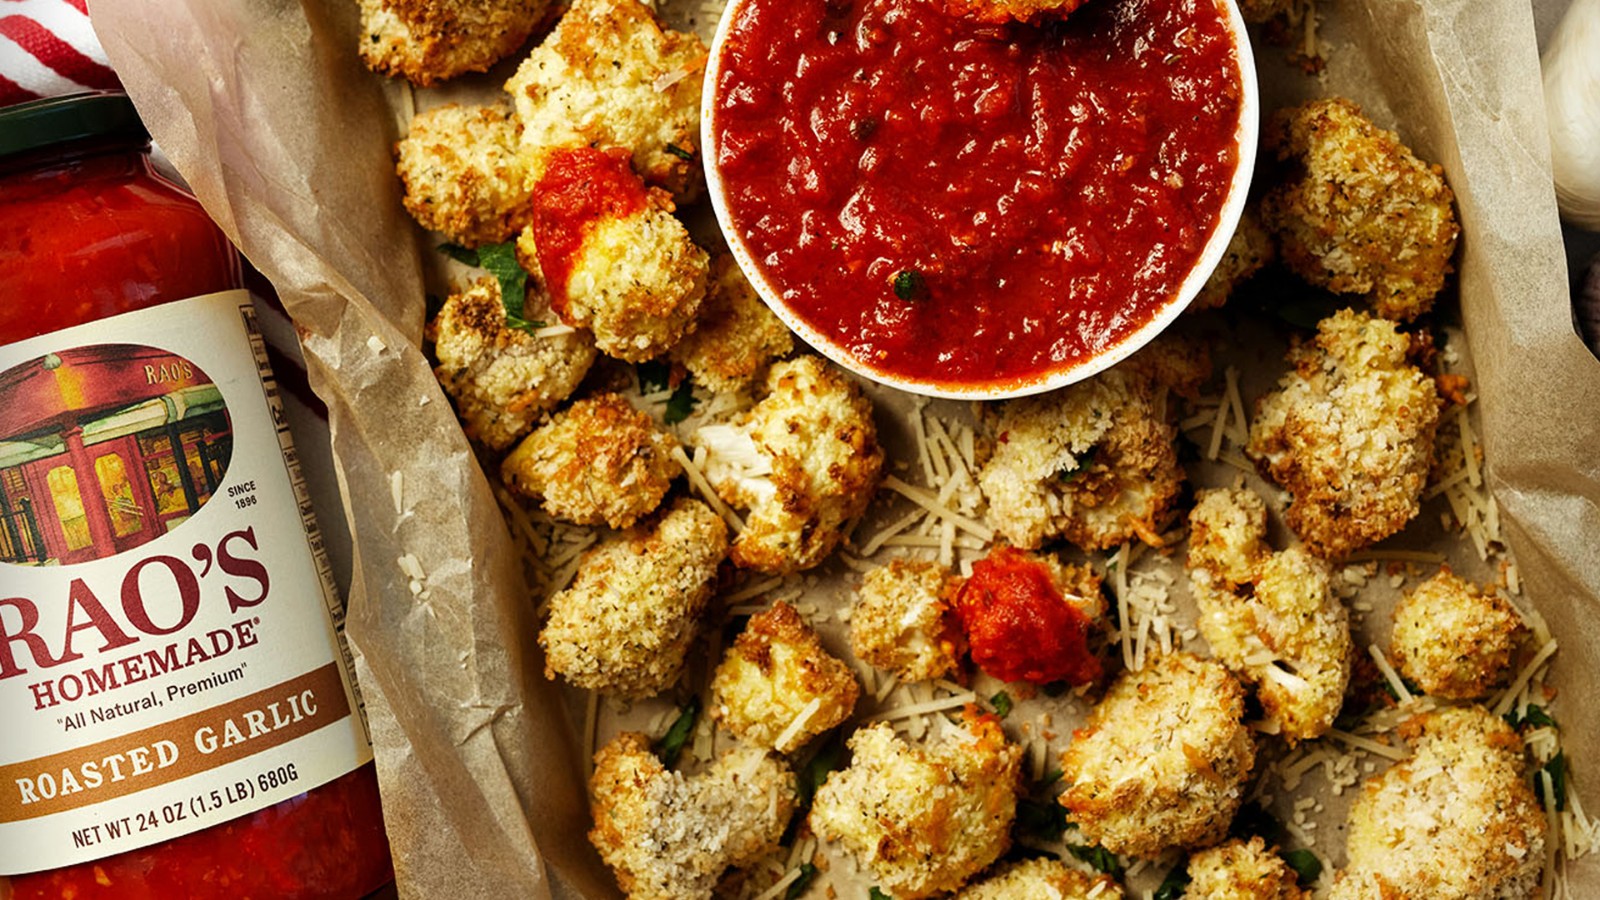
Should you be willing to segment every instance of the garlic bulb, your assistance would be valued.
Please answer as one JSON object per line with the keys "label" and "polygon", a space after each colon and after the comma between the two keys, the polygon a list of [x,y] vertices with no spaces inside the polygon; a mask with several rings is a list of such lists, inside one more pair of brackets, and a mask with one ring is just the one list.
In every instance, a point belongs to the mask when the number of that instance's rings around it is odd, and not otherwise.
{"label": "garlic bulb", "polygon": [[1573,225],[1600,231],[1600,0],[1573,0],[1542,56],[1543,82],[1552,153],[1553,180],[1560,212]]}

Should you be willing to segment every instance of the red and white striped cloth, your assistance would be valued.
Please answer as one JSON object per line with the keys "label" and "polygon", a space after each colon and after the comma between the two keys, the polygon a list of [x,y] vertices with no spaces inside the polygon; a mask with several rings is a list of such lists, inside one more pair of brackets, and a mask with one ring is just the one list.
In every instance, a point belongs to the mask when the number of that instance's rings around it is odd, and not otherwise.
{"label": "red and white striped cloth", "polygon": [[90,25],[87,0],[0,0],[0,107],[46,97],[93,89],[117,89],[119,83]]}

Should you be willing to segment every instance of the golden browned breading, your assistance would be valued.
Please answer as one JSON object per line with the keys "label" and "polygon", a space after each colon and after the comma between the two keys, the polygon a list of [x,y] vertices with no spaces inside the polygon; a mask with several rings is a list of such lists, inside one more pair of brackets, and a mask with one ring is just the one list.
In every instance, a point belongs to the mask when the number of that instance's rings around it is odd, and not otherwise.
{"label": "golden browned breading", "polygon": [[793,335],[785,324],[763,303],[730,254],[720,253],[712,257],[709,286],[695,329],[672,348],[670,357],[684,365],[698,383],[717,393],[737,391],[749,386],[773,360],[788,354],[793,350]]}
{"label": "golden browned breading", "polygon": [[680,200],[692,199],[703,179],[696,155],[699,131],[699,107],[707,49],[698,37],[664,28],[649,6],[636,0],[576,0],[544,42],[529,55],[506,85],[524,126],[523,143],[532,153],[563,146],[621,147],[631,154],[634,168],[650,183],[668,189]]}
{"label": "golden browned breading", "polygon": [[786,574],[816,566],[839,544],[845,523],[864,512],[879,483],[883,459],[869,402],[859,387],[813,355],[773,364],[766,379],[767,397],[731,424],[701,426],[690,441],[709,450],[705,473],[723,501],[749,511],[744,530],[733,545],[732,560],[741,567],[773,574]]}
{"label": "golden browned breading", "polygon": [[753,748],[733,748],[723,754],[708,770],[691,778],[665,768],[652,752],[644,734],[622,733],[597,752],[589,787],[594,825],[588,836],[629,900],[710,900],[719,877],[730,867],[745,867],[776,848],[795,807],[796,777],[781,758]]}
{"label": "golden browned breading", "polygon": [[954,729],[934,746],[909,746],[886,722],[861,727],[848,742],[854,757],[849,767],[831,774],[816,794],[809,821],[816,834],[849,850],[886,892],[900,900],[914,900],[957,889],[1008,849],[1020,778],[1021,749],[1008,743],[995,718],[969,716],[965,729]]}
{"label": "golden browned breading", "polygon": [[1092,876],[1079,871],[1056,859],[1036,858],[999,867],[993,874],[955,894],[953,900],[1120,900],[1125,895],[1116,881],[1105,875]]}
{"label": "golden browned breading", "polygon": [[1482,698],[1508,678],[1515,652],[1527,632],[1518,613],[1504,598],[1465,582],[1446,567],[1405,596],[1393,611],[1394,625],[1391,653],[1400,672],[1429,695],[1458,700]]}
{"label": "golden browned breading", "polygon": [[1147,662],[1144,669],[1120,675],[1061,757],[1064,780],[1069,786],[1059,799],[1085,838],[1114,852],[1149,858],[1169,848],[1200,848],[1221,840],[1244,797],[1244,787],[1254,763],[1255,749],[1249,730],[1243,725],[1244,691],[1222,664],[1176,651]]}
{"label": "golden browned breading", "polygon": [[817,635],[791,605],[778,601],[767,611],[752,617],[716,670],[712,684],[712,714],[736,736],[756,746],[788,754],[851,716],[860,691],[850,667],[825,651]]}
{"label": "golden browned breading", "polygon": [[[430,326],[438,362],[434,373],[456,406],[467,437],[491,449],[505,449],[527,433],[543,413],[555,407],[575,390],[595,359],[595,350],[586,333],[576,332],[542,338],[507,326],[498,281],[485,276],[460,293],[450,296]],[[539,296],[530,294],[523,313],[528,318],[553,317]]]}
{"label": "golden browned breading", "polygon": [[1252,205],[1245,208],[1223,258],[1189,307],[1190,312],[1222,307],[1237,287],[1246,281],[1271,262],[1275,255],[1272,237],[1263,224],[1256,207]]}
{"label": "golden browned breading", "polygon": [[927,681],[945,676],[957,668],[963,644],[960,625],[950,605],[960,581],[950,570],[932,561],[897,558],[866,574],[856,595],[849,620],[851,651],[864,662],[895,674],[903,682]]}
{"label": "golden browned breading", "polygon": [[1340,900],[1527,900],[1538,896],[1549,825],[1525,775],[1521,740],[1508,724],[1479,706],[1442,709],[1415,717],[1401,729],[1414,755],[1364,783],[1348,817],[1347,868],[1339,872],[1331,896]]}
{"label": "golden browned breading", "polygon": [[1273,554],[1264,544],[1268,516],[1262,498],[1245,488],[1202,491],[1190,517],[1190,546],[1187,565],[1199,614],[1198,626],[1218,660],[1255,685],[1268,718],[1291,745],[1326,734],[1339,713],[1350,675],[1352,643],[1347,611],[1331,589],[1328,565],[1297,547]]}
{"label": "golden browned breading", "polygon": [[1188,900],[1311,900],[1312,894],[1299,886],[1296,873],[1278,854],[1269,850],[1261,837],[1254,837],[1248,842],[1235,838],[1215,847],[1194,854],[1189,860],[1187,870],[1191,880],[1183,895]]}
{"label": "golden browned breading", "polygon": [[412,120],[407,137],[397,144],[397,172],[405,186],[404,206],[423,227],[442,233],[451,241],[470,247],[507,241],[528,223],[532,209],[528,165],[519,152],[520,127],[508,106],[466,106],[451,104],[420,113]]}
{"label": "golden browned breading", "polygon": [[1279,390],[1260,399],[1246,452],[1269,477],[1293,495],[1285,519],[1312,552],[1327,559],[1346,555],[1398,532],[1418,513],[1431,462],[1441,403],[1434,381],[1407,360],[1418,341],[1399,331],[1393,322],[1345,309],[1320,322],[1315,340],[1298,346],[1287,355],[1293,369],[1280,380]]}
{"label": "golden browned breading", "polygon": [[1459,229],[1452,210],[1453,195],[1438,166],[1423,164],[1392,133],[1376,127],[1350,100],[1337,98],[1312,101],[1274,115],[1266,130],[1266,143],[1288,167],[1287,176],[1264,196],[1262,214],[1288,267],[1307,281],[1338,293],[1362,294],[1384,318],[1408,321],[1427,311],[1445,282]]}
{"label": "golden browned breading", "polygon": [[978,22],[1000,24],[1010,21],[1027,22],[1040,22],[1063,18],[1084,4],[1088,0],[947,0],[947,6],[953,15],[966,17]]}
{"label": "golden browned breading", "polygon": [[610,539],[585,554],[571,586],[550,598],[550,618],[538,639],[546,654],[546,677],[560,676],[577,687],[630,697],[650,697],[672,686],[682,671],[685,654],[698,629],[700,617],[710,597],[717,569],[727,551],[726,525],[699,500],[678,499],[669,512],[648,527],[641,526]]}
{"label": "golden browned breading", "polygon": [[635,410],[622,396],[604,393],[577,401],[524,439],[502,463],[502,478],[509,487],[525,496],[542,500],[544,509],[553,517],[584,525],[605,524],[621,530],[656,509],[681,469],[671,455],[678,441],[658,427],[648,414]]}
{"label": "golden browned breading", "polygon": [[362,22],[359,46],[360,56],[371,70],[385,75],[403,77],[421,88],[470,72],[483,72],[521,46],[528,38],[548,7],[548,0],[359,0]]}

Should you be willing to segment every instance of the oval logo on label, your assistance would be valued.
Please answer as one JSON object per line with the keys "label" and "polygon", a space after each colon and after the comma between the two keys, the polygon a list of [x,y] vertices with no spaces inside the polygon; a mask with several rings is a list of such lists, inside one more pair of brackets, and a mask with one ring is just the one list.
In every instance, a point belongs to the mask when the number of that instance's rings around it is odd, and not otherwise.
{"label": "oval logo on label", "polygon": [[19,565],[69,565],[103,558],[140,546],[179,526],[209,501],[222,483],[232,452],[232,425],[222,395],[210,378],[193,362],[171,352],[140,345],[112,344],[63,349],[0,372],[0,563]]}

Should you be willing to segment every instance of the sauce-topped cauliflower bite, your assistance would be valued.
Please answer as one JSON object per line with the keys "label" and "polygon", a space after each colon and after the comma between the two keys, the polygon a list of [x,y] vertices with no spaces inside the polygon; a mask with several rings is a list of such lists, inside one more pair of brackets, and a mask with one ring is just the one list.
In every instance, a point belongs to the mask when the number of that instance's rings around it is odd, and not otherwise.
{"label": "sauce-topped cauliflower bite", "polygon": [[904,682],[928,681],[945,676],[957,668],[964,642],[951,602],[960,582],[947,568],[933,561],[898,558],[867,573],[856,593],[849,620],[851,652],[866,663],[893,673]]}
{"label": "sauce-topped cauliflower bite", "polygon": [[[529,431],[544,413],[555,407],[575,390],[596,358],[592,342],[581,332],[542,337],[508,326],[498,281],[486,277],[448,298],[429,328],[438,362],[434,372],[446,393],[454,400],[467,437],[494,451],[511,445]],[[535,294],[530,294],[524,308],[524,316],[531,319],[548,312]]]}
{"label": "sauce-topped cauliflower bite", "polygon": [[588,836],[629,900],[708,900],[726,869],[747,866],[775,849],[795,808],[796,777],[782,759],[755,748],[734,748],[726,752],[703,773],[689,777],[666,769],[650,749],[646,736],[625,731],[596,753],[590,787],[594,825]]}
{"label": "sauce-topped cauliflower bite", "polygon": [[682,200],[692,199],[703,176],[695,154],[699,131],[699,110],[707,48],[697,36],[664,28],[649,6],[636,0],[576,0],[540,46],[533,50],[504,87],[514,100],[523,125],[523,144],[533,153],[564,146],[621,147],[629,153],[634,167],[649,183],[665,188]]}
{"label": "sauce-topped cauliflower bite", "polygon": [[1026,681],[1040,686],[1060,681],[1076,686],[1098,681],[1105,670],[1101,658],[1106,646],[1107,604],[1101,592],[1101,579],[1090,567],[1065,564],[1051,554],[1031,554],[1001,545],[973,564],[971,573],[956,595],[955,606],[974,662],[988,674],[1005,681]]}
{"label": "sauce-topped cauliflower bite", "polygon": [[542,499],[544,509],[553,517],[584,525],[606,524],[613,528],[627,528],[656,509],[681,470],[671,454],[678,441],[657,427],[650,415],[634,409],[623,397],[613,393],[603,393],[577,401],[525,438],[502,463],[502,478],[509,488],[531,498]]}
{"label": "sauce-topped cauliflower bite", "polygon": [[532,221],[518,238],[517,255],[525,267],[540,274],[550,292],[552,306],[567,322],[591,330],[596,346],[607,355],[635,363],[658,357],[679,341],[693,326],[705,294],[709,262],[705,252],[693,244],[685,227],[672,215],[673,204],[663,191],[645,188],[620,151],[572,148],[553,151],[541,158],[542,167],[535,183]]}
{"label": "sauce-topped cauliflower bite", "polygon": [[402,77],[423,88],[468,72],[483,72],[523,45],[547,9],[548,0],[359,0],[361,19],[360,57],[371,70],[385,75]]}
{"label": "sauce-topped cauliflower bite", "polygon": [[999,867],[993,874],[954,895],[954,900],[1120,900],[1125,895],[1116,881],[1105,875],[1090,875],[1072,868],[1060,860],[1036,858]]}
{"label": "sauce-topped cauliflower bite", "polygon": [[1480,699],[1507,680],[1516,651],[1526,633],[1521,617],[1506,599],[1462,580],[1447,567],[1405,595],[1393,612],[1394,624],[1391,651],[1399,671],[1429,695],[1458,700]]}
{"label": "sauce-topped cauliflower bite", "polygon": [[712,256],[709,286],[694,329],[673,347],[669,355],[687,369],[698,383],[717,393],[733,392],[749,387],[774,359],[787,355],[793,350],[793,337],[787,326],[763,303],[729,254],[721,253]]}
{"label": "sauce-topped cauliflower bite", "polygon": [[1191,855],[1186,869],[1191,880],[1183,895],[1187,900],[1310,900],[1312,894],[1299,886],[1296,872],[1276,853],[1269,850],[1261,837],[1253,837],[1248,842],[1237,838]]}
{"label": "sauce-topped cauliflower bite", "polygon": [[1401,734],[1411,745],[1414,755],[1364,783],[1348,817],[1347,868],[1338,873],[1331,895],[1338,900],[1367,900],[1379,897],[1407,900],[1527,900],[1538,895],[1549,823],[1526,778],[1522,742],[1510,725],[1479,706],[1440,709],[1417,716],[1402,725]]}
{"label": "sauce-topped cauliflower bite", "polygon": [[1435,382],[1407,358],[1421,348],[1419,340],[1399,331],[1394,322],[1346,309],[1320,322],[1315,340],[1300,344],[1287,354],[1293,369],[1281,379],[1278,390],[1260,399],[1245,451],[1270,478],[1293,495],[1285,519],[1312,552],[1327,559],[1347,555],[1400,531],[1418,512],[1430,468],[1441,405]]}
{"label": "sauce-topped cauliflower bite", "polygon": [[1318,99],[1278,113],[1268,122],[1263,140],[1286,164],[1287,176],[1263,197],[1263,217],[1277,239],[1281,256],[1290,269],[1309,282],[1334,292],[1364,295],[1378,315],[1407,322],[1427,311],[1445,282],[1459,229],[1452,210],[1453,196],[1438,167],[1423,163],[1390,132],[1376,127],[1349,99]]}
{"label": "sauce-topped cauliflower bite", "polygon": [[787,574],[813,567],[823,561],[841,541],[843,525],[863,512],[878,487],[883,460],[870,403],[858,387],[813,355],[773,364],[766,379],[767,397],[731,423],[702,426],[690,441],[709,450],[705,474],[721,498],[731,505],[749,511],[745,527],[733,545],[732,558],[737,566],[772,574]]}
{"label": "sauce-topped cauliflower bite", "polygon": [[1143,670],[1126,672],[1115,681],[1060,759],[1066,788],[1059,799],[1086,839],[1116,853],[1148,858],[1170,848],[1200,848],[1221,840],[1244,798],[1244,789],[1256,757],[1252,736],[1243,723],[1244,691],[1227,669],[1217,662],[1176,651],[1148,661]]}
{"label": "sauce-topped cauliflower bite", "polygon": [[1245,488],[1203,491],[1191,514],[1187,565],[1199,614],[1198,626],[1218,660],[1257,686],[1257,694],[1270,719],[1290,745],[1325,734],[1338,715],[1349,680],[1352,642],[1347,611],[1331,589],[1328,565],[1298,547],[1274,553],[1265,546],[1268,510],[1259,496]]}
{"label": "sauce-topped cauliflower bite", "polygon": [[630,697],[650,697],[670,687],[681,674],[685,656],[711,594],[717,569],[727,551],[726,525],[706,505],[687,498],[678,500],[669,511],[650,527],[639,527],[608,540],[585,554],[571,586],[550,598],[550,618],[538,639],[546,654],[546,677],[560,676],[577,687]]}
{"label": "sauce-topped cauliflower bite", "polygon": [[957,889],[999,857],[1009,846],[1020,778],[1021,749],[1008,743],[995,718],[969,715],[965,728],[952,728],[941,741],[926,747],[912,746],[898,736],[890,725],[882,722],[860,728],[848,741],[853,757],[849,767],[831,774],[817,792],[809,818],[812,829],[822,838],[839,844],[870,870],[878,885],[898,900],[914,900]]}
{"label": "sauce-topped cauliflower bite", "polygon": [[1191,312],[1222,307],[1236,289],[1272,261],[1276,254],[1272,238],[1262,222],[1255,206],[1246,206],[1226,250],[1225,255],[1188,308]]}
{"label": "sauce-topped cauliflower bite", "polygon": [[848,665],[826,652],[815,631],[802,620],[798,612],[787,603],[777,602],[768,610],[752,617],[716,670],[712,683],[712,714],[736,736],[756,746],[789,753],[850,717],[859,696],[859,687]]}
{"label": "sauce-topped cauliflower bite", "polygon": [[506,241],[527,225],[532,213],[528,164],[519,147],[521,129],[508,106],[466,106],[451,104],[418,114],[411,122],[407,136],[397,144],[397,172],[404,185],[404,205],[421,226],[444,234],[448,240],[470,247]]}

